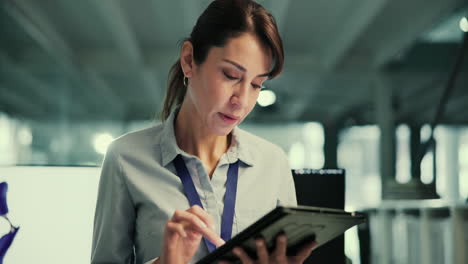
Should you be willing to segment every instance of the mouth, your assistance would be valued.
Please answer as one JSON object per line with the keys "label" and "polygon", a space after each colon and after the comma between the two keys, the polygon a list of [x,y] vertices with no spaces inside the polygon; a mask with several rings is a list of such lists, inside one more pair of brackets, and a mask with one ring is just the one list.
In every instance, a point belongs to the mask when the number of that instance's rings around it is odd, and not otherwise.
{"label": "mouth", "polygon": [[229,124],[232,124],[237,122],[240,118],[240,117],[235,116],[227,114],[219,113],[220,116],[222,120]]}

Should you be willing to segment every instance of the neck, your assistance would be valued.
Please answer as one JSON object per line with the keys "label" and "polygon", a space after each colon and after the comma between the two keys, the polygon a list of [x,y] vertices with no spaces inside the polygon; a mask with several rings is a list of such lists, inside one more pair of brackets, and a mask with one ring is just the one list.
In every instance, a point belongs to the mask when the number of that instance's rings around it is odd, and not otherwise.
{"label": "neck", "polygon": [[186,152],[199,158],[206,168],[211,178],[211,176],[220,158],[227,150],[229,146],[229,140],[228,136],[220,136],[209,132],[203,124],[195,109],[185,102],[184,102],[176,118],[175,125],[174,123],[176,140],[179,148]]}

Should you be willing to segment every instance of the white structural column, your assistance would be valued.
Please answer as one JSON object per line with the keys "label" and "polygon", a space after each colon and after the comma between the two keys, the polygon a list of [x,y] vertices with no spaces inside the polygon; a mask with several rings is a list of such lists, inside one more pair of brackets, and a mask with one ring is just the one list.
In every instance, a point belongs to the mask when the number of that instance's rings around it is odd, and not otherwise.
{"label": "white structural column", "polygon": [[431,221],[429,213],[427,208],[421,208],[420,211],[420,263],[431,264],[432,264],[431,251],[431,236],[430,221]]}
{"label": "white structural column", "polygon": [[452,253],[451,251],[452,263],[468,263],[468,254],[467,250],[468,244],[466,239],[468,230],[467,224],[468,222],[468,207],[452,207],[451,212],[452,242]]}
{"label": "white structural column", "polygon": [[376,122],[380,129],[380,171],[382,183],[382,193],[385,197],[386,186],[395,183],[395,129],[394,112],[392,106],[393,89],[392,88],[384,74],[378,72],[375,79],[375,104]]}
{"label": "white structural column", "polygon": [[[459,129],[454,127],[450,127],[446,128],[441,129],[443,140],[445,144],[437,147],[442,148],[439,153],[442,153],[439,156],[444,159],[445,169],[442,173],[443,173],[439,179],[443,178],[445,189],[442,195],[446,200],[450,204],[455,204],[460,201],[459,180],[459,137]],[[439,135],[436,135],[438,139]]]}
{"label": "white structural column", "polygon": [[380,237],[378,247],[376,250],[379,252],[376,259],[372,259],[376,262],[372,263],[389,264],[394,263],[393,258],[393,241],[392,216],[391,212],[387,209],[381,209],[383,210],[378,210],[377,217],[380,228],[379,227]]}

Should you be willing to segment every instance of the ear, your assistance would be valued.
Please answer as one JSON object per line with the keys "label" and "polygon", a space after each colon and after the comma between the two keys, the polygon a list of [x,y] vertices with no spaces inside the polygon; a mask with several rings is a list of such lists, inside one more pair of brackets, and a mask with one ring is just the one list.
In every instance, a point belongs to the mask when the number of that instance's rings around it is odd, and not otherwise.
{"label": "ear", "polygon": [[181,49],[180,60],[181,66],[185,76],[189,78],[192,77],[192,73],[194,69],[195,63],[193,57],[193,46],[191,42],[189,41],[185,41]]}

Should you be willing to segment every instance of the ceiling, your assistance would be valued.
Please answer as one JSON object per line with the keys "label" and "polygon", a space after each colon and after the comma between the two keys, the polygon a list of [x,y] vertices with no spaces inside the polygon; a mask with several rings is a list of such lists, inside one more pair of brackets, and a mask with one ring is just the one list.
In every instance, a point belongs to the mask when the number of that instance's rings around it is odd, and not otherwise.
{"label": "ceiling", "polygon": [[[378,94],[384,91],[391,99],[396,122],[427,123],[434,119],[435,110],[453,68],[463,34],[458,25],[462,16],[468,16],[468,2],[461,0],[333,0],[265,0],[260,2],[275,15],[284,41],[286,58],[284,71],[281,76],[266,85],[277,94],[277,103],[264,109],[258,105],[249,118],[250,122],[282,122],[317,121],[325,123],[348,122],[355,124],[376,123],[376,105]],[[21,118],[39,120],[147,120],[153,118],[160,109],[165,89],[168,69],[177,58],[178,42],[189,34],[197,18],[210,1],[206,0],[144,0],[138,1],[60,0],[5,0],[0,2],[0,111]],[[468,124],[468,57],[459,75],[442,121],[448,124]]]}

